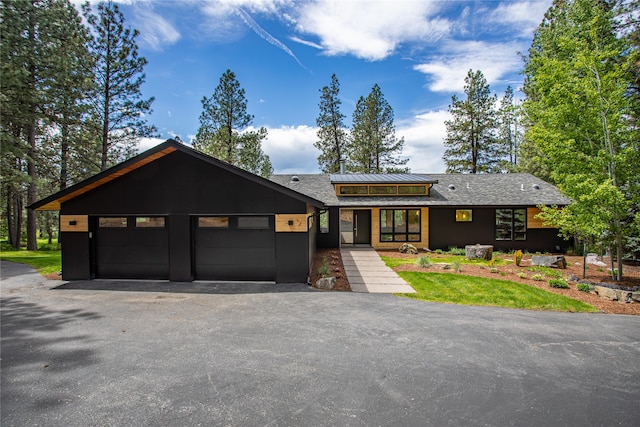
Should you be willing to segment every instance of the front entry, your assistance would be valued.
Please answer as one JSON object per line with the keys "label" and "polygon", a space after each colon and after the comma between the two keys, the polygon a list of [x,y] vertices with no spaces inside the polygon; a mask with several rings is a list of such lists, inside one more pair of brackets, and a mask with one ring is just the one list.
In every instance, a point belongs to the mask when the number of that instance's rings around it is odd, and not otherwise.
{"label": "front entry", "polygon": [[342,209],[340,213],[340,222],[341,244],[346,245],[356,244],[361,245],[370,245],[371,241],[371,210],[362,210]]}

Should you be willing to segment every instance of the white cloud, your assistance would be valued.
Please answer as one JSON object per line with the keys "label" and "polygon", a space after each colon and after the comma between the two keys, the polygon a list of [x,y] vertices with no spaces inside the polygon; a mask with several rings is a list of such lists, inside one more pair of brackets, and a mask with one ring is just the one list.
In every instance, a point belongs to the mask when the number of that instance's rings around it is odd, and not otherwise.
{"label": "white cloud", "polygon": [[437,110],[420,114],[409,120],[398,124],[396,131],[396,136],[401,137],[403,136],[405,140],[405,146],[403,152],[403,156],[410,159],[407,165],[411,170],[412,173],[441,173],[445,171],[445,166],[442,159],[444,151],[444,146],[443,141],[446,135],[446,128],[443,122],[451,117],[447,110]]}
{"label": "white cloud", "polygon": [[139,152],[143,152],[160,144],[166,141],[166,139],[156,138],[146,138],[146,137],[140,139],[139,144],[137,148]]}
{"label": "white cloud", "polygon": [[140,32],[140,38],[142,42],[152,49],[160,52],[167,44],[172,44],[176,42],[180,39],[180,33],[166,19],[149,9],[140,7],[135,9],[134,20],[134,25]]}
{"label": "white cloud", "polygon": [[531,36],[536,28],[541,23],[545,13],[552,4],[552,0],[540,0],[536,1],[512,2],[501,3],[490,15],[488,21],[508,25],[519,30],[521,35]]}
{"label": "white cloud", "polygon": [[269,156],[276,173],[280,174],[293,173],[319,173],[317,158],[320,153],[314,146],[316,138],[316,128],[304,125],[288,127],[272,128],[268,128],[268,136],[263,142],[263,151]]}
{"label": "white cloud", "polygon": [[302,33],[315,35],[319,38],[326,53],[330,55],[350,54],[369,60],[380,60],[393,53],[399,44],[409,41],[433,40],[443,36],[449,30],[450,24],[446,19],[429,19],[439,8],[439,2],[413,1],[392,2],[388,1],[352,1],[328,0],[324,1],[302,3],[298,11],[297,30]]}
{"label": "white cloud", "polygon": [[430,83],[428,86],[430,90],[438,92],[462,92],[464,87],[464,80],[469,69],[481,70],[490,85],[497,82],[507,74],[517,72],[522,66],[518,51],[522,50],[522,45],[516,42],[500,43],[491,43],[480,41],[448,42],[442,50],[448,53],[435,57],[428,62],[414,66],[415,70],[428,75]]}

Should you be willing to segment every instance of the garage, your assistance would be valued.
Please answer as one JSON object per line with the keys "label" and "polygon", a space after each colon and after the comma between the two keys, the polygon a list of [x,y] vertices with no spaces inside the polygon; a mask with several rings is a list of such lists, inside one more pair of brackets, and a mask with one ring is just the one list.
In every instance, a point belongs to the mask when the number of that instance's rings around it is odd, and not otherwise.
{"label": "garage", "polygon": [[274,216],[262,215],[243,215],[241,216],[203,216],[195,217],[193,222],[194,266],[194,279],[199,280],[235,280],[258,281],[275,281],[276,276]]}
{"label": "garage", "polygon": [[94,259],[95,263],[95,277],[99,278],[112,279],[126,278],[131,279],[169,279],[169,241],[165,218],[154,216],[109,216],[109,217],[95,217]]}

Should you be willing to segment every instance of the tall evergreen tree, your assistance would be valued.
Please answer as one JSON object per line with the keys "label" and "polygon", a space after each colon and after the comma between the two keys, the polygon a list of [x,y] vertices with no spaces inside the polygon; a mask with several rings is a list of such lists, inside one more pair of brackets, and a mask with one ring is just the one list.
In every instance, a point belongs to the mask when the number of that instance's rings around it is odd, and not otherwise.
{"label": "tall evergreen tree", "polygon": [[341,113],[340,108],[341,102],[339,98],[339,82],[337,76],[333,73],[330,85],[322,88],[319,106],[320,112],[316,120],[318,128],[317,133],[318,140],[313,145],[322,152],[318,157],[318,164],[322,172],[327,173],[334,173],[340,171],[340,161],[343,160],[347,143],[347,133],[344,119],[345,115]]}
{"label": "tall evergreen tree", "polygon": [[514,93],[512,87],[508,86],[505,91],[505,94],[501,101],[500,107],[498,111],[498,143],[507,155],[508,159],[508,163],[504,169],[513,170],[518,162],[518,145],[521,138],[522,129],[520,124],[519,115],[519,108],[514,102]]}
{"label": "tall evergreen tree", "polygon": [[247,102],[244,91],[232,70],[227,70],[221,77],[218,85],[210,98],[202,97],[203,110],[200,116],[200,127],[193,142],[194,148],[234,165],[254,173],[266,176],[270,175],[273,171],[269,157],[263,152],[261,145],[267,134],[266,128],[262,127],[256,131],[248,129],[253,120],[253,116],[247,113]]}
{"label": "tall evergreen tree", "polygon": [[461,100],[454,94],[449,110],[452,116],[452,120],[445,121],[447,135],[444,141],[446,149],[443,157],[448,173],[468,173],[501,172],[501,164],[504,157],[504,149],[501,145],[496,135],[497,121],[495,106],[498,97],[491,94],[490,87],[481,71],[469,70],[465,80],[464,91],[467,99]]}
{"label": "tall evergreen tree", "polygon": [[397,139],[395,135],[394,115],[393,110],[382,94],[379,86],[375,84],[367,98],[360,96],[353,114],[353,122],[351,134],[347,151],[349,155],[347,165],[350,171],[360,173],[391,173],[408,172],[408,168],[402,166],[406,165],[409,159],[400,157],[404,144],[404,138]]}
{"label": "tall evergreen tree", "polygon": [[104,170],[111,164],[131,156],[141,137],[154,135],[156,131],[155,127],[147,124],[146,117],[152,112],[151,107],[154,98],[143,99],[140,89],[145,80],[144,67],[148,62],[145,58],[139,56],[136,41],[139,32],[125,27],[125,20],[116,3],[98,3],[97,14],[93,14],[89,3],[83,5],[83,13],[94,35],[89,43],[90,49],[95,61],[94,74],[97,89],[93,100],[94,114],[92,121],[100,128],[94,130],[98,134],[101,147],[100,169]]}
{"label": "tall evergreen tree", "polygon": [[[573,199],[573,203],[562,210],[545,209],[542,217],[558,226],[565,235],[573,235],[590,242],[611,245],[617,259],[621,260],[625,234],[629,234],[629,215],[633,200],[638,200],[638,183],[640,179],[640,135],[637,127],[629,119],[634,112],[633,98],[628,95],[633,81],[632,64],[639,60],[637,50],[631,49],[628,40],[620,36],[614,25],[614,11],[604,3],[587,0],[564,0],[554,2],[537,31],[526,61],[525,72],[526,78],[525,91],[527,99],[524,105],[529,122],[526,137],[540,154],[539,158],[549,170],[552,178],[563,192]],[[618,263],[618,278],[622,277],[622,263]]]}

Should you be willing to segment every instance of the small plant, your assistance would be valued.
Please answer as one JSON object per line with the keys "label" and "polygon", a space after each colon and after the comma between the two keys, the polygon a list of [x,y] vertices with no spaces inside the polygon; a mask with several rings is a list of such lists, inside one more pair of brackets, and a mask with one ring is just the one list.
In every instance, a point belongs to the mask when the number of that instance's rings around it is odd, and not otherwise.
{"label": "small plant", "polygon": [[432,266],[432,264],[431,260],[429,256],[423,255],[416,259],[416,263],[421,267],[426,268],[428,268]]}
{"label": "small plant", "polygon": [[441,249],[436,249],[435,252],[436,254],[441,255],[445,252]]}
{"label": "small plant", "polygon": [[527,274],[523,272],[519,272],[518,274],[517,272],[517,277],[519,277],[521,279],[525,279],[527,278]]}
{"label": "small plant", "polygon": [[522,260],[523,254],[524,253],[520,250],[516,250],[514,253],[513,258],[514,258],[514,262],[516,266],[520,266]]}
{"label": "small plant", "polygon": [[544,275],[537,273],[539,274],[534,274],[532,277],[533,280],[538,281],[543,281],[544,279]]}
{"label": "small plant", "polygon": [[496,262],[495,258],[493,258],[488,262],[488,266],[490,267],[494,267]]}
{"label": "small plant", "polygon": [[455,272],[460,272],[462,271],[461,265],[461,261],[458,259],[456,259],[452,261],[451,265]]}
{"label": "small plant", "polygon": [[463,248],[459,248],[451,246],[450,248],[449,246],[449,254],[454,255],[466,255],[466,250]]}
{"label": "small plant", "polygon": [[498,269],[495,267],[491,267],[490,270],[491,273],[498,273]]}
{"label": "small plant", "polygon": [[321,265],[318,269],[318,273],[322,279],[330,276],[331,272],[331,269],[329,265],[326,257],[324,257],[323,256]]}
{"label": "small plant", "polygon": [[590,292],[591,289],[589,284],[585,283],[578,283],[576,286],[577,290],[584,292]]}
{"label": "small plant", "polygon": [[549,286],[555,288],[560,288],[564,289],[569,288],[569,286],[567,282],[563,279],[555,278],[549,280]]}

